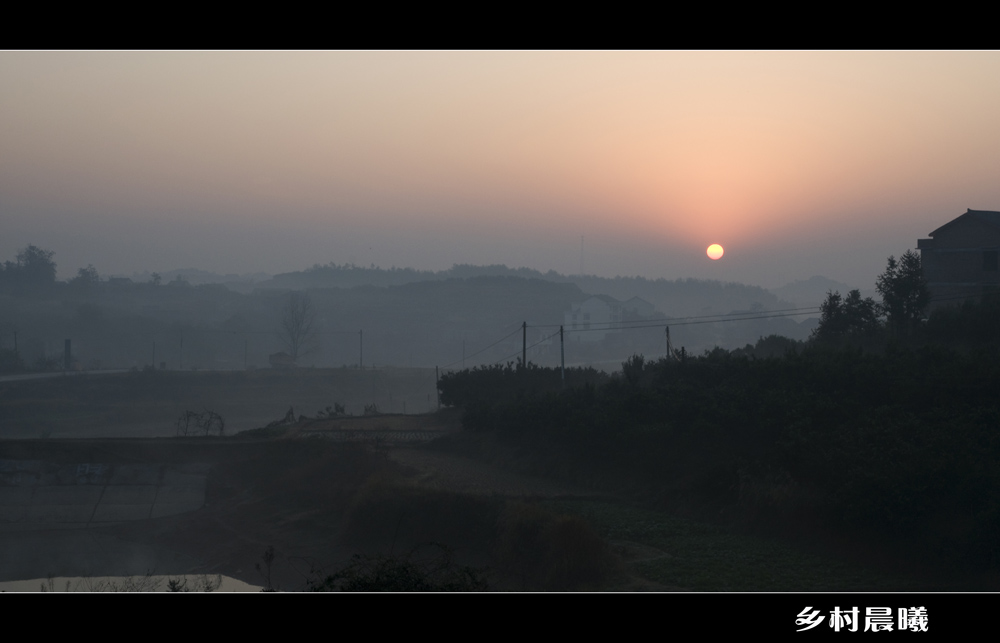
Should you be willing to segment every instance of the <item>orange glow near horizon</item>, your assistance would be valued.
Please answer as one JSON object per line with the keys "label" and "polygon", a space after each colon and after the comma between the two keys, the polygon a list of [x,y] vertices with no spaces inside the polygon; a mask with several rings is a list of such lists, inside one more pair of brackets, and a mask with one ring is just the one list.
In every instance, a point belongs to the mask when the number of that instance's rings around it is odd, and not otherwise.
{"label": "orange glow near horizon", "polygon": [[[887,256],[967,209],[1000,209],[1000,124],[1000,52],[468,51],[40,52],[0,51],[0,190],[5,206],[0,213],[0,259],[74,225],[109,236],[108,247],[129,248],[122,224],[167,254],[211,223],[227,233],[208,245],[219,248],[218,262],[279,262],[266,255],[247,257],[241,245],[281,229],[290,244],[315,242],[318,249],[293,255],[306,265],[351,255],[359,245],[375,248],[366,263],[407,262],[419,267],[471,260],[496,244],[489,260],[579,272],[582,252],[574,239],[587,235],[587,265],[606,272],[647,269],[678,276],[707,268],[696,248],[720,232],[740,250],[711,274],[751,279],[753,271],[869,270],[863,262],[836,260],[863,241]],[[146,232],[160,224],[177,229],[176,238]],[[778,256],[764,247],[809,248]],[[134,254],[122,249],[119,265],[132,265]]]}

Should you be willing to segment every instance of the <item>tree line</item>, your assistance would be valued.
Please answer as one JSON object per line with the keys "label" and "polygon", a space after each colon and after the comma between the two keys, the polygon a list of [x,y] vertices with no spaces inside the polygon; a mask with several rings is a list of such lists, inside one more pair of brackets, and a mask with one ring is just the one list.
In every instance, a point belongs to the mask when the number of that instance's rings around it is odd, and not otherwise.
{"label": "tree line", "polygon": [[885,542],[967,570],[1000,568],[995,536],[1000,532],[1000,404],[994,390],[1000,375],[1000,298],[990,297],[925,313],[930,300],[916,253],[890,259],[877,281],[880,302],[855,292],[827,294],[820,325],[808,343],[776,337],[762,338],[757,345],[731,351],[719,348],[695,357],[685,352],[653,362],[634,355],[612,376],[588,377],[578,372],[561,388],[559,370],[514,366],[449,373],[440,379],[441,402],[463,408],[463,428],[516,448],[533,471],[630,492],[656,505],[755,524],[813,530],[832,535]]}
{"label": "tree line", "polygon": [[893,256],[888,257],[886,270],[876,278],[876,288],[882,300],[878,303],[870,297],[862,298],[859,290],[852,290],[843,298],[839,292],[829,292],[821,307],[821,320],[812,337],[814,341],[824,344],[869,343],[888,335],[898,339],[911,336],[918,330],[930,300],[930,294],[923,273],[919,255],[913,251],[907,251],[898,260]]}

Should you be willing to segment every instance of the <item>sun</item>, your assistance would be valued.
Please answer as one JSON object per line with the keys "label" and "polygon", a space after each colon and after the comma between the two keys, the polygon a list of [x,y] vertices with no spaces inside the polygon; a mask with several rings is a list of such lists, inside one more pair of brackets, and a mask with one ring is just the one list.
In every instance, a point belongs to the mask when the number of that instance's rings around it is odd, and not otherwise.
{"label": "sun", "polygon": [[706,252],[708,257],[713,260],[717,260],[721,258],[724,254],[724,250],[722,246],[718,244],[713,244],[708,247]]}

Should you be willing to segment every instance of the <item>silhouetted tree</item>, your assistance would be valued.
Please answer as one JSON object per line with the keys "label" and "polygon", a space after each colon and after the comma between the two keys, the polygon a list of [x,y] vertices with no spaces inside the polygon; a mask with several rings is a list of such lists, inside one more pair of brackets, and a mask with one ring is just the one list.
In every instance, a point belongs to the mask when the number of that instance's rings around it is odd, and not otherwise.
{"label": "silhouetted tree", "polygon": [[799,341],[775,334],[772,334],[768,336],[759,338],[753,349],[753,355],[757,357],[783,357],[789,354],[797,352],[802,346],[803,342]]}
{"label": "silhouetted tree", "polygon": [[80,268],[76,277],[70,280],[71,284],[77,287],[88,288],[95,286],[99,283],[100,279],[98,272],[93,265],[89,265],[85,268]]}
{"label": "silhouetted tree", "polygon": [[317,350],[318,346],[318,337],[315,325],[315,310],[310,297],[306,294],[298,292],[291,292],[288,297],[283,308],[279,332],[291,357],[295,360]]}
{"label": "silhouetted tree", "polygon": [[33,245],[29,245],[18,252],[15,262],[5,261],[4,276],[10,281],[29,286],[42,286],[54,283],[56,275],[56,264],[52,259],[54,252],[44,250]]}
{"label": "silhouetted tree", "polygon": [[642,378],[645,360],[643,355],[635,354],[622,363],[622,374],[625,380],[630,386],[638,387]]}
{"label": "silhouetted tree", "polygon": [[919,254],[909,249],[898,261],[892,256],[888,257],[887,267],[884,273],[877,278],[876,287],[882,298],[881,311],[886,315],[888,328],[897,333],[906,333],[913,329],[922,318],[930,299],[927,283],[922,270]]}
{"label": "silhouetted tree", "polygon": [[839,342],[852,338],[858,338],[873,335],[881,328],[878,304],[870,297],[862,299],[860,291],[855,289],[849,292],[847,298],[842,298],[838,291],[829,292],[826,299],[821,305],[821,317],[819,325],[813,332],[812,338],[823,343]]}

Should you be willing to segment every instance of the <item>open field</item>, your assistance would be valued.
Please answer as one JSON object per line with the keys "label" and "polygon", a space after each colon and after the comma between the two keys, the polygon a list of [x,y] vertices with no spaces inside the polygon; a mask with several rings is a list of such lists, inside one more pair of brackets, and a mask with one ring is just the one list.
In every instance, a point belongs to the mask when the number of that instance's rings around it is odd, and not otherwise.
{"label": "open field", "polygon": [[382,413],[425,413],[437,407],[434,371],[426,369],[385,369],[360,371],[351,369],[298,369],[286,371],[263,369],[229,372],[149,371],[75,376],[0,382],[0,439],[124,437],[166,437],[176,435],[175,421],[187,411],[213,410],[224,418],[226,435],[260,427],[282,418],[291,407],[296,415],[312,417],[336,403],[344,405],[348,414],[361,415],[366,405],[375,404]]}

